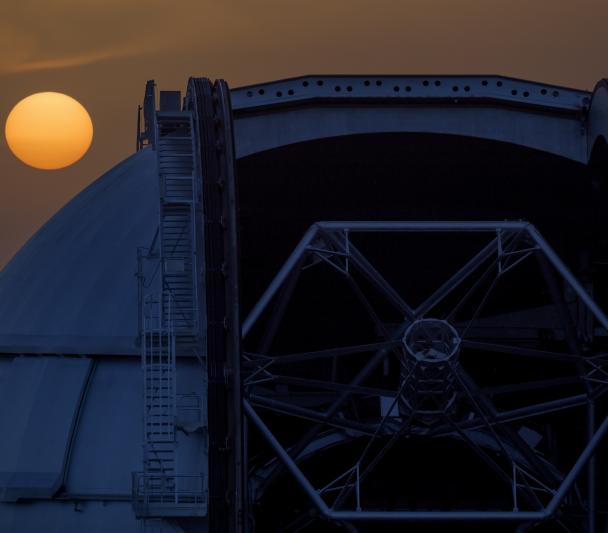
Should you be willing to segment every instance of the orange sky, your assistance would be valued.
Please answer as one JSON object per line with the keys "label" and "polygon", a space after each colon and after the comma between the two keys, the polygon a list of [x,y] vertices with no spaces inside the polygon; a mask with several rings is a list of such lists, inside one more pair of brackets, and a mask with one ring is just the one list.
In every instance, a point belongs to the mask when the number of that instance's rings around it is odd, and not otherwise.
{"label": "orange sky", "polygon": [[55,171],[37,171],[18,162],[9,152],[4,137],[0,142],[0,266],[4,265],[29,236],[74,194],[134,150],[137,103],[141,103],[146,79],[156,79],[160,89],[182,89],[190,74],[224,78],[233,86],[310,73],[382,73],[386,74],[455,73],[482,73],[506,75],[590,89],[598,79],[608,75],[605,52],[608,48],[608,0],[317,0],[241,0],[145,0],[22,0],[0,3],[0,118],[3,126],[10,109],[18,100],[36,91],[60,91],[77,98],[90,112],[96,132],[91,151],[71,168]]}

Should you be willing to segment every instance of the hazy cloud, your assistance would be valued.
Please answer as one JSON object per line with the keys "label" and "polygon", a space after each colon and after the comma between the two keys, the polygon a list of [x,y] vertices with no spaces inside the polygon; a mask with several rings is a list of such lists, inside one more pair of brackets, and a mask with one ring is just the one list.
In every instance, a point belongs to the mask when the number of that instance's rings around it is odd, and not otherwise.
{"label": "hazy cloud", "polygon": [[41,0],[24,0],[16,4],[4,2],[0,6],[0,74],[82,66],[106,60],[130,57],[174,47],[174,39],[163,39],[163,25],[171,23],[171,19],[178,11],[170,3],[152,0],[135,4],[113,0],[55,0],[51,3]]}
{"label": "hazy cloud", "polygon": [[27,72],[50,69],[76,67],[90,64],[110,59],[118,59],[140,55],[148,51],[138,46],[124,46],[116,49],[98,50],[94,50],[70,55],[38,60],[25,60],[11,64],[9,63],[4,65],[4,72],[10,73]]}

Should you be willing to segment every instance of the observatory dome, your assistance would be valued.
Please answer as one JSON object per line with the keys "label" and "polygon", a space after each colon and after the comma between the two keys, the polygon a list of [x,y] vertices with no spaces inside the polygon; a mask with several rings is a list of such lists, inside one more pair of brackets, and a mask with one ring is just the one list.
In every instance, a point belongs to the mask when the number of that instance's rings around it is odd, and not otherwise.
{"label": "observatory dome", "polygon": [[[138,337],[137,248],[151,245],[158,223],[158,181],[153,150],[142,150],[108,171],[70,201],[39,230],[0,273],[0,354],[0,395],[3,407],[0,412],[0,532],[24,532],[139,531],[139,526],[131,506],[131,473],[142,469],[142,384],[139,356]],[[194,364],[187,361],[178,364],[179,393],[201,396],[201,379]],[[181,444],[182,465],[199,465],[202,442],[199,432],[189,437],[184,433],[176,437]]]}
{"label": "observatory dome", "polygon": [[95,181],[55,214],[20,250],[0,274],[0,352],[19,353],[106,354],[138,354],[136,339],[138,332],[136,261],[136,248],[150,245],[156,231],[158,214],[158,181],[156,173],[156,159],[152,150],[143,150],[123,161]]}

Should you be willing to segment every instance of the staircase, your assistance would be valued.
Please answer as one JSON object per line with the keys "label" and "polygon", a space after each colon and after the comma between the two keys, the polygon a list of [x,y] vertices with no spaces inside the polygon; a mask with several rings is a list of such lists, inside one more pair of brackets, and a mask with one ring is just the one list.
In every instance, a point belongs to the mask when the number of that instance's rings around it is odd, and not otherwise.
{"label": "staircase", "polygon": [[179,352],[195,350],[199,332],[197,296],[196,234],[194,209],[199,194],[195,174],[192,116],[189,112],[159,113],[157,115],[157,140],[156,147],[160,180],[160,237],[163,292],[171,297],[170,320],[174,328],[176,345]]}
{"label": "staircase", "polygon": [[195,211],[199,193],[197,184],[194,157],[193,126],[191,112],[156,112],[156,129],[155,144],[160,182],[159,240],[160,294],[148,294],[143,298],[142,363],[144,378],[144,470],[133,477],[133,503],[137,517],[154,518],[177,516],[205,516],[207,512],[207,496],[203,475],[178,475],[176,468],[176,355],[195,355],[200,358],[199,312],[197,302],[197,251],[195,225],[196,221]]}

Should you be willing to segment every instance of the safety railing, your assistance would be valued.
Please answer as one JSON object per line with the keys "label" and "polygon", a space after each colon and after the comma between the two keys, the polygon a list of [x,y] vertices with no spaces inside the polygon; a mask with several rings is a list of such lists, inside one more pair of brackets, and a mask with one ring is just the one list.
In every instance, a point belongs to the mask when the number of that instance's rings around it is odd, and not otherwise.
{"label": "safety railing", "polygon": [[132,488],[133,506],[136,516],[143,518],[147,518],[171,516],[206,516],[208,496],[205,486],[205,479],[203,474],[189,475],[175,475],[167,476],[156,474],[149,474],[141,472],[132,472]]}

